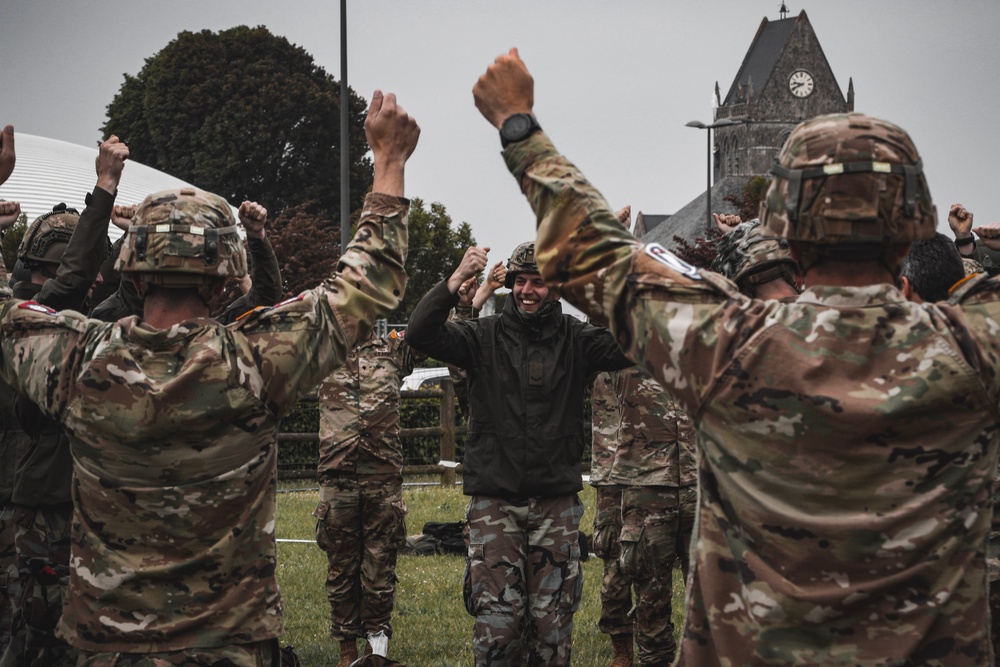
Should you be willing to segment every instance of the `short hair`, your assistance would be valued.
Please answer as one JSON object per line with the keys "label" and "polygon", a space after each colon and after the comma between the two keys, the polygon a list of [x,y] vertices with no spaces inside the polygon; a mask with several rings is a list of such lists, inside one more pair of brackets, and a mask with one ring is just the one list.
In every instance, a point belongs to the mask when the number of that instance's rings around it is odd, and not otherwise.
{"label": "short hair", "polygon": [[953,241],[943,234],[937,233],[933,237],[913,243],[902,263],[901,275],[907,278],[916,293],[925,301],[934,302],[948,300],[950,288],[957,282],[963,279],[966,275],[962,259]]}

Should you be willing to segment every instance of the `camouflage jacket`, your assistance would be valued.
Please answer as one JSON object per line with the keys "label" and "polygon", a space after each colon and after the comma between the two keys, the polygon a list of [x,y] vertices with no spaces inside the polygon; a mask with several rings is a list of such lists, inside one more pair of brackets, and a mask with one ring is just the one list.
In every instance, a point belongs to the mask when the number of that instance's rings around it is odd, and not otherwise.
{"label": "camouflage jacket", "polygon": [[698,666],[768,664],[825,665],[928,665],[953,667],[991,664],[984,547],[991,516],[990,496],[1000,434],[1000,337],[1000,283],[981,276],[968,280],[943,304],[913,304],[889,284],[854,288],[812,287],[790,303],[747,299],[722,277],[689,266],[658,244],[644,245],[622,229],[604,199],[540,132],[505,149],[507,163],[539,218],[537,256],[545,280],[597,322],[607,323],[623,347],[673,395],[698,424],[699,508],[697,547],[688,581],[687,613],[678,664]]}
{"label": "camouflage jacket", "polygon": [[29,302],[6,301],[0,314],[0,376],[69,429],[74,462],[71,580],[58,631],[73,645],[90,651],[155,652],[253,642],[282,634],[281,600],[275,577],[274,506],[277,426],[296,400],[342,364],[357,338],[366,336],[375,319],[397,307],[405,286],[406,199],[371,193],[366,200],[359,230],[330,278],[318,287],[225,327],[207,317],[156,330],[132,317],[108,324],[68,311],[58,313]]}
{"label": "camouflage jacket", "polygon": [[403,465],[402,446],[399,435],[400,386],[404,377],[411,373],[414,365],[414,355],[401,333],[393,329],[385,340],[373,333],[352,348],[344,365],[324,380],[319,389],[320,408],[319,455],[318,473],[321,481],[334,474],[364,475],[400,473]]}
{"label": "camouflage jacket", "polygon": [[616,484],[609,479],[618,446],[619,429],[621,422],[621,412],[616,388],[618,375],[622,371],[604,371],[599,373],[594,381],[591,400],[592,445],[591,468],[589,482],[592,486],[610,486]]}
{"label": "camouflage jacket", "polygon": [[615,391],[618,397],[620,409],[616,452],[608,474],[610,482],[620,485],[686,487],[697,484],[695,453],[695,434],[692,420],[666,393],[662,388],[646,371],[639,368],[631,368],[617,372]]}

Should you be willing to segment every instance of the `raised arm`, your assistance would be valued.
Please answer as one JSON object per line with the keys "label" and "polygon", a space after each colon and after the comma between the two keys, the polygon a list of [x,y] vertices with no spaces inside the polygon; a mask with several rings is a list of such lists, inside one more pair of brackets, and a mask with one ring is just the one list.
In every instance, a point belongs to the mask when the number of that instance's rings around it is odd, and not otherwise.
{"label": "raised arm", "polygon": [[365,123],[366,136],[375,160],[373,192],[367,196],[357,232],[339,260],[336,271],[328,285],[331,304],[338,312],[347,336],[348,347],[367,334],[375,320],[386,315],[397,307],[404,294],[406,279],[404,268],[408,239],[406,223],[409,202],[403,198],[405,163],[416,147],[420,132],[419,126],[396,102],[395,95],[375,90]]}
{"label": "raised arm", "polygon": [[56,310],[81,309],[91,287],[97,278],[102,264],[107,254],[107,235],[118,187],[129,152],[129,148],[114,135],[101,144],[95,163],[97,181],[94,189],[87,199],[87,205],[65,250],[55,279],[47,281],[37,296],[35,300]]}
{"label": "raised arm", "polygon": [[239,219],[246,232],[248,249],[251,256],[252,275],[249,280],[250,288],[230,305],[217,319],[225,324],[235,321],[240,315],[258,306],[272,305],[280,300],[282,283],[279,263],[273,249],[266,236],[265,227],[267,216],[267,209],[257,202],[243,201],[238,212]]}
{"label": "raised arm", "polygon": [[13,125],[6,125],[0,135],[0,185],[6,182],[13,172],[16,160],[14,130]]}

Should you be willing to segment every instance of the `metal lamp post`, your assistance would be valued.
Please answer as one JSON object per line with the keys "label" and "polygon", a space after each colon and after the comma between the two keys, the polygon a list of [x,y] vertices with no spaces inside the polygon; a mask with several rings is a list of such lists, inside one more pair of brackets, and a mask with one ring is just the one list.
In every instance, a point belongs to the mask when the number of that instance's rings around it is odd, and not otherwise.
{"label": "metal lamp post", "polygon": [[720,127],[728,126],[739,124],[740,121],[735,121],[731,119],[723,119],[711,124],[707,125],[699,121],[694,120],[686,123],[687,127],[706,130],[707,142],[707,178],[706,201],[706,230],[713,228],[712,227],[711,196],[712,178],[712,135],[711,130]]}

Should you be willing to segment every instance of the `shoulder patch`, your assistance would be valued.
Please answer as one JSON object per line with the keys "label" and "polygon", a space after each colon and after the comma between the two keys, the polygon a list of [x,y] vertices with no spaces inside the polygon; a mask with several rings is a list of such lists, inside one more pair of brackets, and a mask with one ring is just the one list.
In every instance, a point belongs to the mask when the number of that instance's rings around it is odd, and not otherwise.
{"label": "shoulder patch", "polygon": [[645,254],[662,264],[675,271],[689,278],[696,280],[703,280],[698,268],[687,263],[658,243],[652,243],[646,245],[644,249]]}
{"label": "shoulder patch", "polygon": [[25,309],[44,314],[54,316],[58,314],[56,311],[35,301],[26,301],[18,305],[19,308]]}

